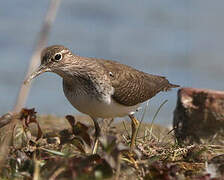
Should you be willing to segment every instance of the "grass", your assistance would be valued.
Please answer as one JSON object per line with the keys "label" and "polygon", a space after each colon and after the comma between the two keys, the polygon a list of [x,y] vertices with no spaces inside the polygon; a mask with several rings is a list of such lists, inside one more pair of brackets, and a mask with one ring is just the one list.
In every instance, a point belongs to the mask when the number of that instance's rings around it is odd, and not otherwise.
{"label": "grass", "polygon": [[[151,123],[144,123],[143,119],[147,110],[148,104],[143,111],[141,118],[141,125],[138,130],[137,145],[135,151],[130,151],[129,147],[130,139],[130,122],[120,122],[109,124],[102,123],[101,126],[106,126],[105,130],[100,138],[100,142],[97,154],[93,155],[91,153],[93,142],[94,129],[91,120],[87,117],[79,116],[75,117],[71,116],[66,116],[66,118],[60,118],[53,116],[44,116],[36,117],[35,110],[23,110],[17,118],[17,123],[13,134],[13,138],[9,145],[9,153],[5,152],[4,159],[0,173],[0,179],[93,179],[145,179],[149,180],[154,179],[176,180],[189,179],[197,179],[204,180],[211,179],[216,175],[219,180],[224,173],[222,169],[223,164],[213,163],[216,162],[222,162],[222,154],[224,154],[224,147],[216,145],[198,145],[180,146],[175,142],[175,138],[172,133],[169,133],[169,129],[155,124],[154,122],[161,108],[166,102],[165,100],[158,109],[153,118]],[[1,128],[0,134],[1,142],[5,131],[8,127]],[[37,128],[41,126],[41,131]]]}

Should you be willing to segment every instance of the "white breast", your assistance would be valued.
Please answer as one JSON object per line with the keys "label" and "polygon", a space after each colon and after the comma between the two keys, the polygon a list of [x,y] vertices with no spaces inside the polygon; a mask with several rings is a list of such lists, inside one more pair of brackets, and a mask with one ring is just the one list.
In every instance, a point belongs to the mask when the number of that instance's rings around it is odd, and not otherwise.
{"label": "white breast", "polygon": [[140,105],[130,106],[125,106],[118,103],[109,96],[110,100],[104,101],[100,101],[95,98],[88,95],[81,95],[77,96],[71,92],[66,92],[65,95],[71,104],[78,110],[83,113],[90,115],[91,117],[100,118],[106,118],[123,117],[130,114],[133,114],[139,106]]}

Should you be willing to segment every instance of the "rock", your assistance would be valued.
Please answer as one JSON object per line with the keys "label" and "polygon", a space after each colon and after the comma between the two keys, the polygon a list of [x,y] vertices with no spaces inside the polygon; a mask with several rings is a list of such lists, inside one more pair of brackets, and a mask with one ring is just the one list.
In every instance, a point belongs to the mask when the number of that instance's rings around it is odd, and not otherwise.
{"label": "rock", "polygon": [[178,96],[176,108],[174,112],[174,117],[173,124],[175,136],[179,143],[191,144],[194,143],[204,143],[217,144],[224,145],[224,91],[218,91],[205,89],[191,88],[181,88],[178,92]]}

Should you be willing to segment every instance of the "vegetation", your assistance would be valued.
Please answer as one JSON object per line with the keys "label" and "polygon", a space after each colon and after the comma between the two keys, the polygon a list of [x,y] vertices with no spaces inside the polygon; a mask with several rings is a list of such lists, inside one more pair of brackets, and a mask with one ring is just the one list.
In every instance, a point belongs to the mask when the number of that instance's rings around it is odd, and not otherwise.
{"label": "vegetation", "polygon": [[[110,119],[101,122],[102,130],[97,154],[91,154],[94,138],[94,129],[87,117],[77,117],[78,121],[74,116],[69,115],[64,118],[59,118],[52,116],[45,116],[37,117],[34,109],[23,109],[17,116],[13,116],[16,122],[12,129],[13,134],[9,144],[4,143],[8,137],[9,124],[0,130],[1,146],[1,158],[4,157],[4,163],[1,164],[1,170],[0,175],[1,179],[79,179],[120,179],[175,180],[192,179],[194,180],[223,179],[224,171],[223,158],[224,149],[222,146],[202,145],[191,145],[182,147],[176,143],[171,131],[162,127],[145,123],[141,123],[136,144],[136,149],[131,152],[129,148],[130,138],[130,124],[126,122],[111,123]],[[3,151],[2,149],[7,149],[8,146],[9,151]]]}

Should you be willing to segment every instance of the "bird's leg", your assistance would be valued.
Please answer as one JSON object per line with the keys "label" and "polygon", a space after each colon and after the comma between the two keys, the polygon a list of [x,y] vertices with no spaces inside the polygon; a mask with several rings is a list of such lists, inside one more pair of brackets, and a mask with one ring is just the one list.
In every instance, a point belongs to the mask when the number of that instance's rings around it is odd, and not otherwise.
{"label": "bird's leg", "polygon": [[99,139],[98,139],[100,135],[100,128],[96,118],[94,118],[92,117],[94,123],[95,129],[95,140],[94,145],[92,150],[92,154],[96,154],[98,145]]}
{"label": "bird's leg", "polygon": [[139,126],[139,122],[135,117],[134,115],[129,115],[129,116],[131,120],[132,131],[131,140],[131,145],[130,146],[132,151],[135,146],[135,144],[137,133],[137,131]]}

